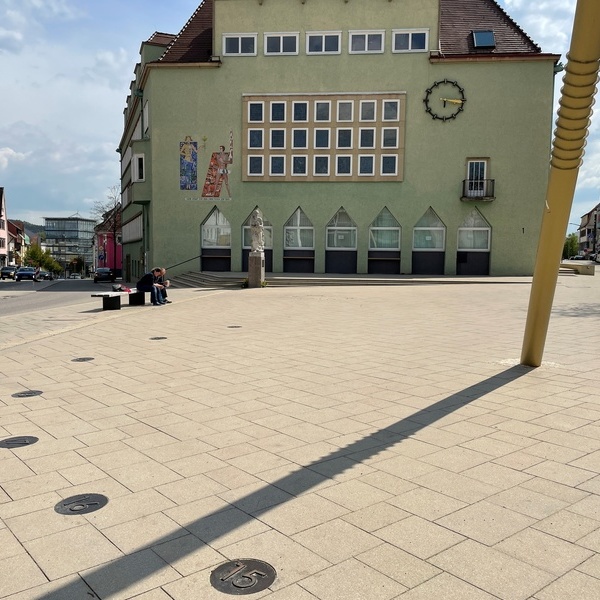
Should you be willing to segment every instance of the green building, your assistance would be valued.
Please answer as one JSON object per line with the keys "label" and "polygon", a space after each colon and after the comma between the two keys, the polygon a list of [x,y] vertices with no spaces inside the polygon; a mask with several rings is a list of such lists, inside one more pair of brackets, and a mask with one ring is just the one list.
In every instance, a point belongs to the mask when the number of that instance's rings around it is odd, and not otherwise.
{"label": "green building", "polygon": [[494,0],[204,0],[177,35],[156,32],[142,44],[124,115],[124,132],[119,147],[121,158],[124,260],[125,276],[132,281],[154,265],[171,266],[170,275],[188,271],[246,271],[250,246],[249,220],[257,206],[264,219],[266,271],[278,272],[494,275],[532,274],[549,172],[554,82],[559,55],[545,54]]}

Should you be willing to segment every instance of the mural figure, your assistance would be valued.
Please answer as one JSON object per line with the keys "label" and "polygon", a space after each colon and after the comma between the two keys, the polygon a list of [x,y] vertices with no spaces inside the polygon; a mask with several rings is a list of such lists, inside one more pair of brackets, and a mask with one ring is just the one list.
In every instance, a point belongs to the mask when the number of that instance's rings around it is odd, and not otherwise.
{"label": "mural figure", "polygon": [[227,152],[225,146],[221,145],[218,152],[212,153],[202,193],[202,197],[220,197],[223,185],[225,185],[228,197],[231,197],[231,192],[229,184],[229,175],[230,171],[228,167],[233,163],[233,135],[230,130],[229,147]]}
{"label": "mural figure", "polygon": [[185,141],[180,143],[180,190],[197,190],[197,142],[192,141],[191,136],[186,136]]}

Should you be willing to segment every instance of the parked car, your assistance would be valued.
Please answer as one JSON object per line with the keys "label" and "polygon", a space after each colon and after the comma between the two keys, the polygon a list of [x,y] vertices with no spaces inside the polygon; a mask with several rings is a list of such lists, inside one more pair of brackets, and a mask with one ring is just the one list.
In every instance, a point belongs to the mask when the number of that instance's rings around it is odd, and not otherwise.
{"label": "parked car", "polygon": [[113,273],[112,269],[103,267],[98,267],[94,274],[94,283],[98,283],[100,281],[107,281],[114,282],[116,278],[114,273]]}
{"label": "parked car", "polygon": [[569,260],[587,260],[585,256],[581,255],[570,256]]}
{"label": "parked car", "polygon": [[20,268],[16,271],[15,278],[16,281],[29,280],[35,281],[35,275],[36,269],[32,267],[18,267]]}
{"label": "parked car", "polygon": [[6,279],[4,278],[14,279],[17,268],[15,265],[6,265],[8,266],[3,266],[1,269],[0,275],[2,280]]}
{"label": "parked car", "polygon": [[81,274],[77,273],[73,273],[70,275],[70,279],[82,279],[82,278]]}
{"label": "parked car", "polygon": [[44,280],[52,280],[54,279],[54,275],[50,272],[44,271],[40,271],[37,276],[37,280],[39,281]]}

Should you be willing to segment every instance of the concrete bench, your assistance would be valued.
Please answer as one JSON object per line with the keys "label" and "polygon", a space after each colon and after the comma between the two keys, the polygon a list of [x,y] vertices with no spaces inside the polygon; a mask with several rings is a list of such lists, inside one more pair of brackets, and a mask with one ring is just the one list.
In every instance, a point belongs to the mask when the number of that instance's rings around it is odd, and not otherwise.
{"label": "concrete bench", "polygon": [[135,288],[132,288],[130,292],[122,291],[99,292],[91,294],[91,297],[102,297],[102,310],[121,310],[121,297],[128,296],[130,306],[141,306],[145,305],[145,292],[139,291]]}
{"label": "concrete bench", "polygon": [[588,261],[561,261],[559,268],[564,268],[572,270],[580,274],[587,275],[595,275],[595,263]]}

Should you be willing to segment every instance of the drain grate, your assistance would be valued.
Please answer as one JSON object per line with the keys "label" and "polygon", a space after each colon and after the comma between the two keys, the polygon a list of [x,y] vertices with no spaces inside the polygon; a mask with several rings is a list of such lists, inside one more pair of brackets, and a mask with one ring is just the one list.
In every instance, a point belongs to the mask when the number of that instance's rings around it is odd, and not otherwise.
{"label": "drain grate", "polygon": [[80,357],[72,359],[72,362],[87,362],[95,360],[94,357]]}
{"label": "drain grate", "polygon": [[104,507],[108,502],[108,498],[101,494],[87,494],[69,497],[56,504],[54,508],[55,512],[66,515],[82,514],[91,513]]}
{"label": "drain grate", "polygon": [[18,437],[8,438],[0,441],[0,448],[10,448],[8,449],[23,447],[31,445],[36,443],[40,439],[33,436],[20,436]]}
{"label": "drain grate", "polygon": [[37,396],[43,394],[43,392],[39,390],[27,390],[25,391],[19,392],[12,394],[13,399],[14,398],[24,398]]}
{"label": "drain grate", "polygon": [[240,559],[227,562],[219,566],[211,573],[210,580],[211,585],[216,589],[221,592],[232,595],[242,595],[256,593],[266,589],[273,583],[276,577],[276,571],[271,565],[263,561],[252,559]]}

